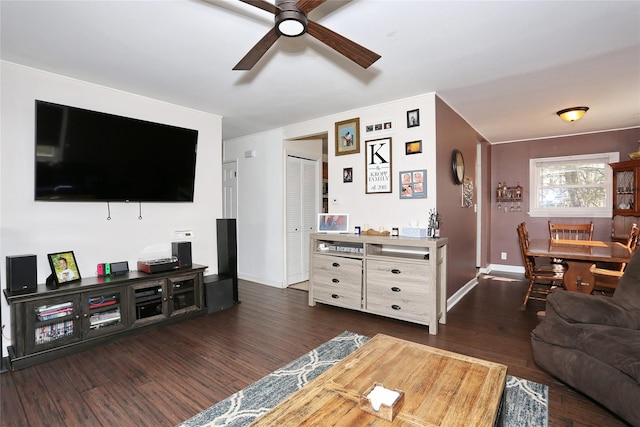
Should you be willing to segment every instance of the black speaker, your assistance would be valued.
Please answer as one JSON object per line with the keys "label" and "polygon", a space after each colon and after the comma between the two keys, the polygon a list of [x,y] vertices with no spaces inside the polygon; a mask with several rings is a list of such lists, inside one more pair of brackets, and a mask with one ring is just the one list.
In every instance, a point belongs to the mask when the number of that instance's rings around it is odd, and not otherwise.
{"label": "black speaker", "polygon": [[17,292],[29,292],[36,291],[37,287],[37,260],[36,255],[27,255],[6,256],[7,289],[12,293]]}
{"label": "black speaker", "polygon": [[237,246],[236,219],[216,219],[217,233],[218,272],[219,275],[231,277],[233,284],[233,299],[234,303],[239,303],[238,294],[237,267]]}
{"label": "black speaker", "polygon": [[178,258],[179,264],[179,268],[184,268],[192,266],[192,259],[191,242],[185,241],[187,242],[172,242],[172,255]]}
{"label": "black speaker", "polygon": [[231,307],[234,305],[233,294],[233,283],[231,278],[229,277],[217,275],[204,276],[206,308],[207,307],[209,313],[220,311]]}

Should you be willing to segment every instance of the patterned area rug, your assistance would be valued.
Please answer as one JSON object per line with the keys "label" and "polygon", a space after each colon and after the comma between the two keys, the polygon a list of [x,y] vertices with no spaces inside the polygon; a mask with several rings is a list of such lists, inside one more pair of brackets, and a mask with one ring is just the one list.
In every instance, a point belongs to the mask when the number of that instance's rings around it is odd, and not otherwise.
{"label": "patterned area rug", "polygon": [[[369,340],[368,337],[349,332],[344,332],[296,360],[182,423],[177,427],[212,427],[216,426],[235,427],[246,426],[267,412],[282,400],[305,385]],[[527,426],[544,427],[548,425],[548,386],[511,376],[507,376],[505,405],[503,409],[504,413],[504,425],[510,427],[522,427]]]}

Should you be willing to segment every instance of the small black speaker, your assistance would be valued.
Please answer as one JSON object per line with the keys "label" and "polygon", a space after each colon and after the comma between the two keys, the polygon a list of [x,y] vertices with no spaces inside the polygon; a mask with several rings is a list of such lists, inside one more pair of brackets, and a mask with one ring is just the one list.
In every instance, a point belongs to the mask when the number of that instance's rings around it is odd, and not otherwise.
{"label": "small black speaker", "polygon": [[37,259],[36,255],[27,255],[6,256],[7,289],[11,292],[26,292],[35,291],[37,288]]}
{"label": "small black speaker", "polygon": [[192,261],[191,242],[185,241],[187,242],[172,242],[172,255],[178,258],[180,268],[192,267]]}

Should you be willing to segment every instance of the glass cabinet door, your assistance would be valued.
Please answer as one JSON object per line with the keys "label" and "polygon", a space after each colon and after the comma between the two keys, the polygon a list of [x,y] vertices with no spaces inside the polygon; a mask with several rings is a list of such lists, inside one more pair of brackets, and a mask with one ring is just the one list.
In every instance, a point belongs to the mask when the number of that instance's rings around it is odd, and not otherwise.
{"label": "glass cabinet door", "polygon": [[79,340],[81,335],[79,295],[71,295],[47,299],[45,303],[38,301],[29,302],[25,304],[27,317],[26,322],[26,331],[25,350],[27,354],[48,349]]}
{"label": "glass cabinet door", "polygon": [[154,280],[133,285],[130,287],[131,303],[131,308],[129,313],[132,325],[153,323],[165,319],[168,315],[167,296],[165,280]]}
{"label": "glass cabinet door", "polygon": [[96,293],[85,293],[82,295],[83,313],[83,329],[85,338],[95,336],[102,335],[121,330],[127,327],[127,311],[122,309],[122,303],[124,292],[123,288],[116,288]]}
{"label": "glass cabinet door", "polygon": [[635,178],[635,169],[630,169],[628,170],[614,170],[614,210],[629,211],[634,211],[636,207],[636,199],[635,195],[636,191]]}
{"label": "glass cabinet door", "polygon": [[170,294],[169,299],[169,312],[171,316],[181,314],[201,308],[202,305],[200,296],[198,292],[200,288],[197,284],[197,276],[190,275],[192,276],[187,276],[172,278],[169,279]]}

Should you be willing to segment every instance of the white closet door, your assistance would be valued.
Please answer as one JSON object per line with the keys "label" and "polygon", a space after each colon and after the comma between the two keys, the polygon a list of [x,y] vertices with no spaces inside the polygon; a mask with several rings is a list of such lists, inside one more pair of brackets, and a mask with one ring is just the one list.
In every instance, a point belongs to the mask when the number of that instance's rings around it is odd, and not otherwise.
{"label": "white closet door", "polygon": [[318,162],[297,157],[287,156],[287,201],[286,205],[287,253],[287,285],[307,280],[309,276],[309,234],[315,231],[318,209],[319,192],[318,171]]}
{"label": "white closet door", "polygon": [[309,161],[305,160],[303,164],[302,177],[303,177],[302,192],[303,207],[302,210],[302,248],[301,253],[302,257],[302,264],[303,280],[309,280],[309,248],[310,234],[315,232],[317,220],[317,215],[319,211],[318,198],[319,200],[319,185],[317,181],[318,177],[318,162]]}

